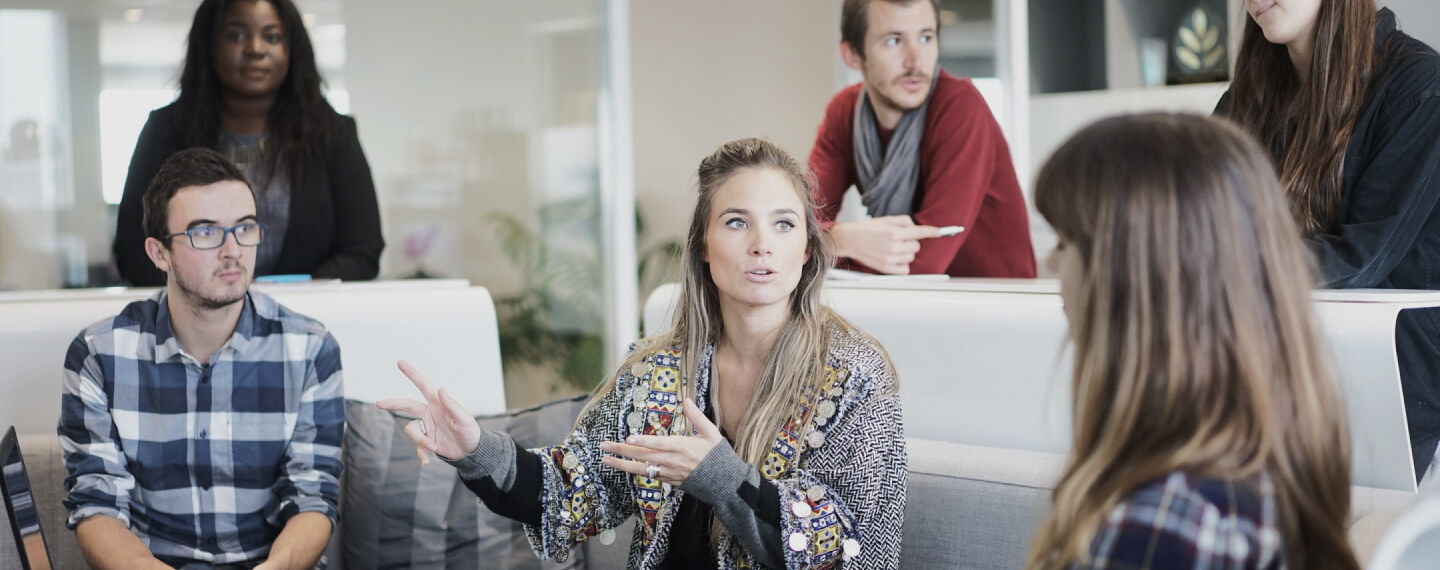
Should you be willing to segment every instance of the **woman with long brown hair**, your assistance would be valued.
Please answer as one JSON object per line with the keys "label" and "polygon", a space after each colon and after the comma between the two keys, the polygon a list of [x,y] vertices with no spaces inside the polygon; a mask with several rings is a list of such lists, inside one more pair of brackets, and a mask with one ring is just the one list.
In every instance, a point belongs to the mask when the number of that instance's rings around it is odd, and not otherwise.
{"label": "woman with long brown hair", "polygon": [[[1234,120],[1259,140],[1276,165],[1292,213],[1318,265],[1318,284],[1338,288],[1440,289],[1440,149],[1440,53],[1397,29],[1396,16],[1388,9],[1376,10],[1374,0],[1250,0],[1234,81],[1215,112]],[[1417,481],[1434,460],[1440,435],[1440,310],[1402,311],[1397,323],[1396,341]]]}
{"label": "woman with long brown hair", "polygon": [[1029,568],[1255,568],[1358,569],[1344,529],[1350,502],[1350,464],[1345,409],[1310,308],[1311,271],[1272,168],[1257,144],[1231,124],[1201,116],[1155,114],[1109,118],[1084,129],[1061,146],[1040,170],[1035,189],[1036,208],[1055,229],[1060,241],[1046,263],[1058,274],[1073,347],[1073,455],[1053,495],[1051,511],[1032,543]]}
{"label": "woman with long brown hair", "polygon": [[459,468],[462,479],[493,511],[525,523],[536,554],[563,561],[571,549],[597,535],[604,544],[630,515],[637,516],[629,568],[832,568],[897,568],[907,475],[901,411],[894,368],[882,346],[819,302],[819,292],[833,259],[816,219],[803,170],[795,159],[769,141],[751,138],[726,143],[699,164],[699,199],[691,221],[682,263],[684,274],[672,328],[639,342],[583,410],[570,437],[558,446],[521,450],[503,433],[483,431],[468,413],[406,363],[400,367],[422,392],[426,402],[397,398],[380,401],[379,407],[417,416],[405,431],[418,444],[423,462],[432,451]]}

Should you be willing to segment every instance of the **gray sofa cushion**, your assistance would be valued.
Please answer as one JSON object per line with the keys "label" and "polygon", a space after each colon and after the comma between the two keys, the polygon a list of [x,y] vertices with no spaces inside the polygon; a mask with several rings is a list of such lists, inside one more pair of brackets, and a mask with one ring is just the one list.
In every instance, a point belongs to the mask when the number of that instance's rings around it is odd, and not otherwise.
{"label": "gray sofa cushion", "polygon": [[[584,556],[573,556],[565,565],[540,561],[529,548],[521,524],[489,512],[461,482],[453,467],[437,460],[422,468],[413,445],[402,430],[408,418],[377,409],[373,403],[347,400],[347,429],[343,451],[346,468],[341,504],[344,566],[347,570],[405,568],[427,569],[486,568],[584,568]],[[476,417],[483,429],[504,431],[526,448],[562,441],[588,397],[580,396],[508,414]]]}
{"label": "gray sofa cushion", "polygon": [[1023,567],[1031,536],[1047,510],[1051,492],[1064,466],[1065,456],[1055,454],[985,447],[917,439],[908,439],[909,480],[900,566],[906,569],[1011,569]]}
{"label": "gray sofa cushion", "polygon": [[[1010,569],[1023,567],[1031,537],[1049,508],[1050,496],[1069,458],[1056,454],[986,447],[917,439],[907,439],[910,474],[902,549],[902,568],[945,568]],[[1415,493],[1352,486],[1349,538],[1360,560],[1365,561],[1396,517],[1415,501]]]}

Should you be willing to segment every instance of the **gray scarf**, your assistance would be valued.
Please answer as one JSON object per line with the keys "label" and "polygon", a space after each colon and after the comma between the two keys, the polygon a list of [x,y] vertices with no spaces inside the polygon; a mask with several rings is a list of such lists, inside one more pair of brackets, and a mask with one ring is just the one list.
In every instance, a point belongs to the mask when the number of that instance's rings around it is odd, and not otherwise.
{"label": "gray scarf", "polygon": [[863,86],[860,91],[853,122],[853,152],[859,180],[865,190],[862,201],[871,217],[912,214],[915,193],[918,185],[920,148],[928,105],[938,80],[940,69],[935,69],[929,95],[920,107],[904,112],[887,147],[881,142],[874,110]]}

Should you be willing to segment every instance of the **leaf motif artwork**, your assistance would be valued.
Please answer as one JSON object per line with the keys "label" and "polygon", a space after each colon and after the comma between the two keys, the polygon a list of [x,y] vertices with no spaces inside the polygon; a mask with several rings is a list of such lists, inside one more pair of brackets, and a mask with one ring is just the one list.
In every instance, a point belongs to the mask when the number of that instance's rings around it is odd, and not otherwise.
{"label": "leaf motif artwork", "polygon": [[1183,19],[1176,33],[1174,44],[1174,52],[1175,58],[1182,70],[1187,73],[1204,72],[1214,70],[1225,62],[1225,46],[1223,40],[1222,20],[1211,15],[1208,9],[1203,6],[1197,6]]}
{"label": "leaf motif artwork", "polygon": [[1211,27],[1206,33],[1201,43],[1201,49],[1209,51],[1218,44],[1220,28],[1218,27]]}
{"label": "leaf motif artwork", "polygon": [[1179,29],[1179,36],[1182,42],[1182,45],[1195,54],[1202,51],[1201,43],[1198,37],[1190,28],[1183,27]]}
{"label": "leaf motif artwork", "polygon": [[1201,62],[1195,52],[1182,47],[1177,48],[1176,55],[1182,66],[1188,70],[1192,71],[1200,69]]}
{"label": "leaf motif artwork", "polygon": [[1214,68],[1222,59],[1224,54],[1224,50],[1212,50],[1206,54],[1203,63],[1203,69],[1207,69]]}

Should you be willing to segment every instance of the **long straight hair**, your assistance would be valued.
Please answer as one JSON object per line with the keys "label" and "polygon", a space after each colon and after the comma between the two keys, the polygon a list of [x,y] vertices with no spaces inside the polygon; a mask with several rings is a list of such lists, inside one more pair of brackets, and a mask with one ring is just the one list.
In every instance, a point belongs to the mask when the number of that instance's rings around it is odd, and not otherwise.
{"label": "long straight hair", "polygon": [[1281,186],[1286,189],[1291,213],[1304,235],[1309,236],[1330,229],[1339,222],[1342,203],[1344,158],[1359,114],[1366,100],[1377,65],[1374,43],[1376,23],[1375,0],[1322,0],[1317,18],[1313,48],[1306,81],[1302,82],[1284,45],[1269,42],[1256,22],[1247,15],[1230,94],[1229,117],[1258,139],[1273,158],[1280,173]]}
{"label": "long straight hair", "polygon": [[1067,246],[1076,248],[1084,276],[1066,300],[1075,355],[1072,383],[1073,455],[1054,493],[1051,512],[1032,544],[1028,568],[1057,569],[1089,557],[1091,541],[1108,513],[1132,491],[1173,471],[1245,483],[1263,472],[1274,483],[1286,565],[1291,568],[1358,569],[1344,527],[1350,504],[1350,458],[1344,407],[1310,309],[1311,269],[1271,166],[1252,139],[1227,122],[1193,115],[1148,114],[1105,119],[1072,136],[1042,167],[1036,183],[1036,206]]}
{"label": "long straight hair", "polygon": [[305,158],[316,155],[323,147],[329,119],[335,112],[322,93],[323,80],[319,72],[313,48],[299,11],[292,0],[205,0],[197,9],[189,32],[185,58],[179,82],[180,92],[177,103],[183,127],[180,143],[181,148],[197,146],[218,148],[220,133],[221,85],[214,66],[216,42],[223,30],[226,16],[232,5],[243,2],[268,2],[275,8],[283,25],[289,62],[287,76],[280,86],[267,120],[268,144],[264,159],[273,173],[282,159],[289,172],[292,191],[298,190],[304,178]]}
{"label": "long straight hair", "polygon": [[[767,139],[745,138],[726,143],[700,162],[698,170],[698,199],[690,223],[682,259],[683,275],[671,329],[639,341],[639,346],[597,390],[580,417],[582,418],[614,389],[619,375],[654,351],[643,348],[675,346],[682,350],[680,397],[692,397],[703,351],[723,334],[719,292],[705,260],[706,240],[715,194],[721,186],[739,172],[750,169],[773,169],[788,176],[803,206],[808,257],[796,287],[789,297],[789,315],[765,364],[737,433],[733,433],[736,453],[747,463],[759,467],[783,426],[801,401],[813,401],[819,394],[834,327],[871,340],[876,348],[881,345],[820,302],[820,292],[834,257],[819,225],[804,170],[792,156]],[[712,543],[718,543],[723,527],[717,519],[712,520]],[[888,369],[895,370],[889,356],[880,348]],[[898,389],[898,381],[888,389]]]}

